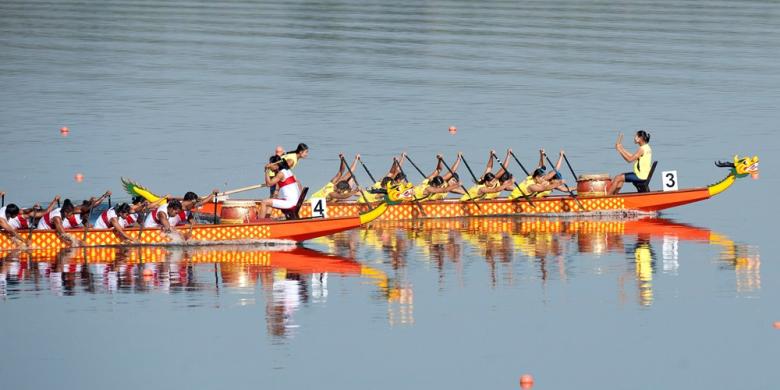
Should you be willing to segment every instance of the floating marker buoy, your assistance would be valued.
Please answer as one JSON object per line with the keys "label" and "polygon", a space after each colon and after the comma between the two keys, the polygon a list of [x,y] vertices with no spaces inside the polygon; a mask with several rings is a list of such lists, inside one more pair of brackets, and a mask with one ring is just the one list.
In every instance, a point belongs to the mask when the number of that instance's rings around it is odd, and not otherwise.
{"label": "floating marker buoy", "polygon": [[455,134],[457,133],[457,128],[454,126],[450,126],[448,130],[450,134],[454,135]]}
{"label": "floating marker buoy", "polygon": [[67,127],[63,127],[59,129],[62,136],[67,136],[69,133],[69,128]]}
{"label": "floating marker buoy", "polygon": [[77,174],[74,176],[75,181],[79,183],[83,182],[84,178],[83,174],[79,173],[75,173]]}
{"label": "floating marker buoy", "polygon": [[780,329],[780,321],[776,321],[773,323],[773,327],[776,329]]}
{"label": "floating marker buoy", "polygon": [[534,381],[533,376],[529,374],[522,374],[520,378],[520,387],[523,389],[529,389],[533,387]]}

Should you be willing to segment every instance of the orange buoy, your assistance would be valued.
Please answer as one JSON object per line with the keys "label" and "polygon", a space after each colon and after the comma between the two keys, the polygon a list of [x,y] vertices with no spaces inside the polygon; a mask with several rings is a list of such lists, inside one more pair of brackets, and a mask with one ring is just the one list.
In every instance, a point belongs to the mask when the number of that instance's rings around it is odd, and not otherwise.
{"label": "orange buoy", "polygon": [[776,329],[780,329],[780,321],[776,321],[773,323],[773,327]]}
{"label": "orange buoy", "polygon": [[450,126],[448,130],[450,134],[454,135],[455,133],[456,135],[457,130],[458,129],[454,126]]}
{"label": "orange buoy", "polygon": [[84,178],[83,174],[79,173],[75,173],[77,174],[74,176],[75,181],[79,183],[83,182]]}
{"label": "orange buoy", "polygon": [[67,136],[69,133],[69,128],[67,127],[62,127],[60,130],[61,135],[63,136]]}
{"label": "orange buoy", "polygon": [[523,389],[529,389],[533,387],[534,381],[533,376],[529,374],[522,374],[520,378],[520,387]]}

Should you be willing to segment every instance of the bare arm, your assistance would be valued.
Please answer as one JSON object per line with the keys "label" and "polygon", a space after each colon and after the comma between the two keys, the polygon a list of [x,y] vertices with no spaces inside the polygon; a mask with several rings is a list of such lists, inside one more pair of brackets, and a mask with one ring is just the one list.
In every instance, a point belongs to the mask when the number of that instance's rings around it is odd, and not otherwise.
{"label": "bare arm", "polygon": [[545,153],[544,149],[540,149],[539,152],[539,162],[537,168],[543,168],[545,167],[545,163],[544,159]]}
{"label": "bare arm", "polygon": [[176,229],[170,225],[167,213],[166,213],[162,211],[158,211],[157,216],[159,221],[162,226],[162,230],[165,232],[176,232]]}
{"label": "bare arm", "polygon": [[134,241],[133,239],[126,234],[123,230],[116,217],[112,217],[109,222],[110,226],[114,228],[117,234],[125,241]]}
{"label": "bare arm", "polygon": [[344,172],[345,168],[345,162],[343,153],[339,153],[339,169],[337,173],[330,181],[330,182],[335,185],[338,181],[339,182]]}
{"label": "bare arm", "polygon": [[492,172],[493,166],[493,156],[495,153],[494,149],[493,151],[492,149],[489,153],[488,161],[487,162],[486,167],[482,175],[483,178],[485,174]]}
{"label": "bare arm", "polygon": [[503,161],[500,166],[499,170],[496,174],[496,177],[501,177],[507,170],[509,158],[510,157],[511,149],[508,149],[505,157]]}
{"label": "bare arm", "polygon": [[[458,152],[457,158],[455,162],[451,167],[452,173],[457,172],[458,169],[462,159],[462,153]],[[443,177],[444,181],[448,181],[452,178],[452,174],[448,171]]]}
{"label": "bare arm", "polygon": [[90,209],[91,209],[99,205],[104,200],[109,196],[112,194],[110,190],[108,191],[107,191],[97,199],[96,199],[90,203],[89,208]]}
{"label": "bare arm", "polygon": [[25,241],[12,226],[10,226],[5,219],[0,219],[0,228],[5,231],[12,235],[15,238],[21,241]]}

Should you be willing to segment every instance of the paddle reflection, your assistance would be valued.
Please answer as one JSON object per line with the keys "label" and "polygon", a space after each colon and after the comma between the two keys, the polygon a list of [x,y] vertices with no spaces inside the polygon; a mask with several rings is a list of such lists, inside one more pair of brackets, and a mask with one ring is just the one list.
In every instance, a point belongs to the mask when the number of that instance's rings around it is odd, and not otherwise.
{"label": "paddle reflection", "polygon": [[[721,252],[718,258],[722,269],[735,271],[737,293],[747,293],[760,289],[760,260],[758,248],[736,243],[726,237],[704,228],[678,223],[668,219],[648,217],[628,220],[602,219],[502,218],[449,219],[375,223],[359,232],[353,232],[316,240],[334,251],[347,251],[354,253],[362,248],[382,255],[381,259],[392,271],[393,280],[400,283],[406,280],[404,273],[410,258],[417,256],[436,267],[440,286],[445,284],[446,275],[454,273],[456,278],[463,280],[464,259],[483,259],[489,273],[489,285],[493,288],[512,285],[533,278],[545,285],[552,279],[566,281],[577,273],[603,274],[612,272],[613,264],[602,262],[588,262],[588,258],[598,259],[608,256],[624,256],[625,263],[618,272],[621,301],[627,301],[624,283],[633,279],[635,301],[643,306],[651,306],[654,300],[653,278],[659,272],[676,275],[679,268],[679,242],[684,241],[714,246]],[[516,265],[525,261],[533,263],[534,272],[530,275]]]}

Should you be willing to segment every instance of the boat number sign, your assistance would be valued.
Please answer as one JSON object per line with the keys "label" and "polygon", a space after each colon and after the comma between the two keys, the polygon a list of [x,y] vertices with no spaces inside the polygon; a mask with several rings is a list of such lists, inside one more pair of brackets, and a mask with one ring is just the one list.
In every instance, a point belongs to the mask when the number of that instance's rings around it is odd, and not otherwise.
{"label": "boat number sign", "polygon": [[323,218],[327,218],[327,204],[325,198],[311,198],[310,201],[311,203],[312,217]]}
{"label": "boat number sign", "polygon": [[678,191],[678,181],[677,170],[672,171],[666,171],[662,172],[663,187],[663,191]]}

